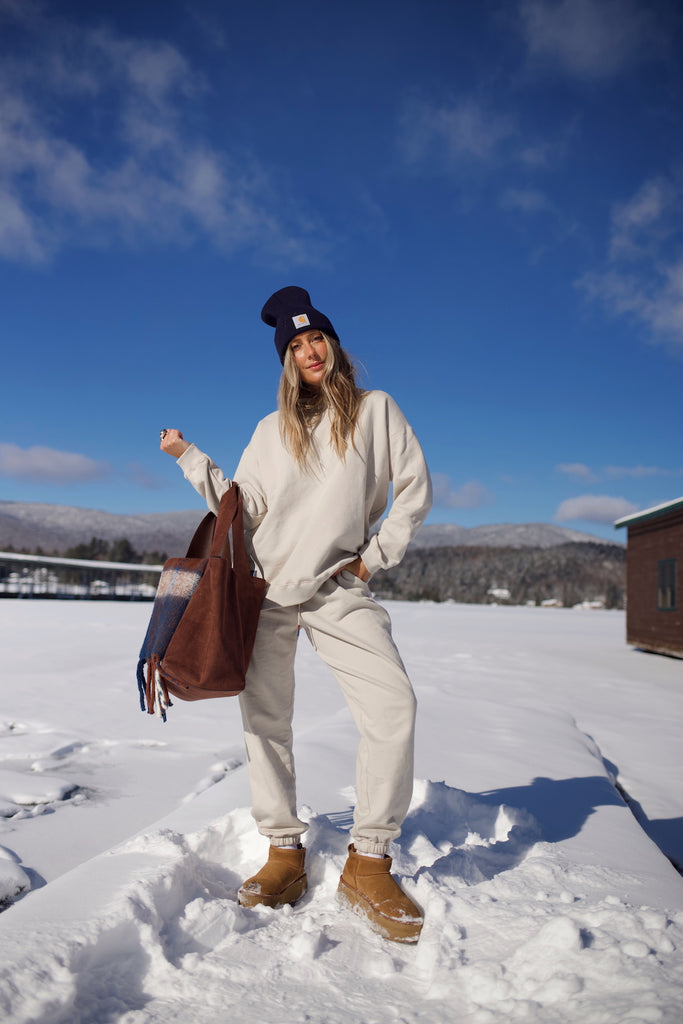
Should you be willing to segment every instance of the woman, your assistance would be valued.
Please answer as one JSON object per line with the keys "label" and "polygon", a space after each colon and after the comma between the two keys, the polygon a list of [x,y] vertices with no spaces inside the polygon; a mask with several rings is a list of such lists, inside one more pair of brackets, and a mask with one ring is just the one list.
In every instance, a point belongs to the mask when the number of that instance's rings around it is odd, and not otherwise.
{"label": "woman", "polygon": [[[417,941],[422,925],[422,914],[390,875],[389,843],[398,837],[412,794],[415,697],[392,638],[389,616],[373,599],[367,582],[378,569],[397,565],[432,504],[430,478],[419,443],[394,401],[384,392],[359,390],[352,367],[328,318],[313,307],[305,289],[289,286],[273,294],[262,309],[262,320],[275,329],[275,345],[283,365],[277,411],[260,421],[234,475],[243,495],[247,547],[255,570],[269,582],[241,704],[255,821],[271,844],[267,864],[238,890],[240,904],[276,906],[294,902],[306,891],[305,851],[299,840],[307,825],[297,817],[294,764],[292,754],[293,670],[298,624],[338,679],[360,733],[356,772],[357,800],[347,861],[339,883],[339,899],[365,915],[375,930],[397,941]],[[216,513],[221,496],[232,484],[215,464],[176,430],[167,430],[160,448],[176,458],[186,477]],[[394,484],[391,510],[376,533],[369,533],[386,508],[390,484]]]}

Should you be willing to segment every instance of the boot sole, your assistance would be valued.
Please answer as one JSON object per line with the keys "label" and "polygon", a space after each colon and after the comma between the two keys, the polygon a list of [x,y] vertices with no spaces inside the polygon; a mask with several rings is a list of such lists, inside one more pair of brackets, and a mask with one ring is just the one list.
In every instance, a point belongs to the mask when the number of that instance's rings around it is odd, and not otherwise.
{"label": "boot sole", "polygon": [[340,904],[366,920],[372,930],[389,940],[408,944],[418,942],[423,925],[422,920],[394,920],[379,913],[365,896],[349,886],[340,878],[337,894],[337,899]]}
{"label": "boot sole", "polygon": [[262,894],[241,889],[238,892],[238,902],[241,906],[250,907],[261,905],[273,908],[288,904],[292,904],[299,900],[307,891],[307,877],[305,874],[293,882],[279,894]]}

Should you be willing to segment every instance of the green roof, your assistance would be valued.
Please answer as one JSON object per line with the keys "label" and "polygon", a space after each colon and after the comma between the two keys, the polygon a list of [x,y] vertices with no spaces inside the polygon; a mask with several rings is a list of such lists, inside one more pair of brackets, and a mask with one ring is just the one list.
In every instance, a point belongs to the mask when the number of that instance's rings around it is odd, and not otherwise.
{"label": "green roof", "polygon": [[619,528],[649,519],[653,519],[679,508],[683,508],[683,497],[659,505],[621,518],[615,521],[615,528]]}

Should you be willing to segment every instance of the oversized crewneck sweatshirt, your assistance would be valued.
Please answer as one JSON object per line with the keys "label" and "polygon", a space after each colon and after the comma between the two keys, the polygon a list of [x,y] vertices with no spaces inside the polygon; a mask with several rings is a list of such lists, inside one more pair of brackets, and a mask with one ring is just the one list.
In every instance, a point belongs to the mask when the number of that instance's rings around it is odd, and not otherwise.
{"label": "oversized crewneck sweatshirt", "polygon": [[[431,508],[431,482],[423,453],[415,434],[394,400],[382,391],[370,391],[363,395],[353,445],[349,444],[344,459],[340,459],[330,441],[330,415],[324,414],[313,429],[309,470],[302,470],[282,442],[277,411],[260,420],[233,476],[242,491],[247,549],[257,573],[269,582],[268,599],[282,606],[305,603],[334,572],[360,555],[370,574],[399,564],[409,543]],[[177,460],[187,479],[205,499],[210,510],[216,513],[222,495],[233,482],[194,444]],[[390,485],[394,485],[391,507],[377,532],[371,534],[371,527],[380,519],[387,507]]]}

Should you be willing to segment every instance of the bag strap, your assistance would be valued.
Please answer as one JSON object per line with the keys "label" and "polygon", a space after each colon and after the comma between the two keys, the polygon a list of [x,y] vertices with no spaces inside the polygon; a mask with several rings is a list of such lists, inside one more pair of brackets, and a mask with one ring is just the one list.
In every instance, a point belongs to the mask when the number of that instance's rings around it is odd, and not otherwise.
{"label": "bag strap", "polygon": [[240,575],[251,577],[251,564],[246,549],[244,532],[243,511],[243,501],[241,493],[238,488],[238,495],[236,515],[233,524],[233,565],[235,569]]}
{"label": "bag strap", "polygon": [[186,557],[201,559],[208,558],[211,552],[217,518],[212,512],[209,512],[201,521],[197,527],[188,548]]}
{"label": "bag strap", "polygon": [[251,569],[245,546],[243,518],[243,500],[237,484],[233,483],[229,490],[221,498],[211,551],[211,555],[220,557],[230,561],[230,534],[232,530],[232,565],[240,575],[251,576]]}

